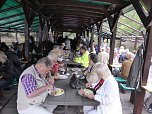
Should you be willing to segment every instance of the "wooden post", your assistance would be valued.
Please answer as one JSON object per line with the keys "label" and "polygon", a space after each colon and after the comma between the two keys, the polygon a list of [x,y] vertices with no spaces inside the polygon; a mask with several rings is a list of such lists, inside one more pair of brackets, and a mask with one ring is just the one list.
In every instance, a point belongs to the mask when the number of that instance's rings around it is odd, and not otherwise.
{"label": "wooden post", "polygon": [[122,43],[122,37],[120,37],[120,41],[119,46],[120,47]]}
{"label": "wooden post", "polygon": [[[108,19],[110,30],[112,33],[111,39],[110,42],[110,53],[109,64],[112,64],[113,62],[114,51],[115,45],[116,36],[117,26],[118,20],[121,14],[121,11],[117,12],[113,15],[115,16],[113,18],[108,12],[105,14]],[[110,67],[110,70],[112,70],[112,67]]]}
{"label": "wooden post", "polygon": [[19,42],[18,39],[17,32],[16,28],[15,31],[16,41]]}
{"label": "wooden post", "polygon": [[25,46],[24,44],[25,48],[24,52],[25,60],[29,60],[30,59],[29,56],[29,35],[30,37],[29,25],[26,19],[25,20]]}
{"label": "wooden post", "polygon": [[102,27],[103,21],[101,21],[100,26],[99,24],[97,28],[98,32],[98,54],[100,51],[100,47],[102,43],[103,45],[103,38],[101,37],[102,31]]}
{"label": "wooden post", "polygon": [[6,1],[7,0],[0,0],[0,10],[2,8]]}
{"label": "wooden post", "polygon": [[87,36],[89,39],[89,27],[87,30]]}
{"label": "wooden post", "polygon": [[[146,85],[148,77],[149,70],[151,58],[152,56],[152,45],[151,47],[152,41],[152,24],[151,26],[152,22],[152,10],[151,1],[149,0],[145,0],[141,1],[149,5],[147,8],[148,8],[148,12],[146,13],[143,8],[139,0],[133,0],[131,1],[133,6],[142,22],[145,28],[147,28],[147,31],[148,35],[146,39],[146,44],[145,51],[143,55],[144,55],[144,62],[142,70],[142,75],[143,79],[141,83],[143,84],[141,85]],[[141,89],[141,92],[136,92],[135,95],[134,107],[133,114],[141,114],[142,112],[143,105],[144,101],[145,91],[144,89]]]}
{"label": "wooden post", "polygon": [[[152,41],[152,26],[147,30],[148,32],[148,36],[146,40],[146,44],[145,51],[143,55],[144,55],[144,62],[142,70],[143,71],[142,75],[143,79],[142,81],[142,85],[147,85],[147,81],[149,72],[150,63],[152,55],[152,45],[151,47]],[[144,101],[145,91],[144,89],[141,89],[141,92],[136,92],[135,95],[134,107],[133,114],[142,114],[142,110]]]}
{"label": "wooden post", "polygon": [[94,33],[94,24],[91,28],[91,33],[90,46],[90,52],[93,52],[93,45]]}
{"label": "wooden post", "polygon": [[24,52],[25,60],[29,60],[30,59],[29,54],[29,38],[30,34],[29,27],[31,27],[32,23],[36,13],[26,4],[26,0],[22,0],[21,3],[22,4],[25,15],[25,48]]}
{"label": "wooden post", "polygon": [[44,50],[43,49],[42,38],[43,34],[44,30],[43,32],[44,29],[45,21],[46,20],[41,18],[43,17],[39,16],[39,39],[40,51]]}
{"label": "wooden post", "polygon": [[138,38],[136,37],[135,39],[134,50],[136,50],[137,46]]}

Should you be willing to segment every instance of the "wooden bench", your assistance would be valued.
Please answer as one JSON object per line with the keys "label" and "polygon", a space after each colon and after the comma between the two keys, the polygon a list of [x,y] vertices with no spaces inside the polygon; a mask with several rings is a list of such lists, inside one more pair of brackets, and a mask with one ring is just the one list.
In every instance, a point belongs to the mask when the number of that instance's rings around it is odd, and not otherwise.
{"label": "wooden bench", "polygon": [[121,92],[125,94],[125,91],[128,91],[135,90],[135,88],[127,87],[126,84],[120,83],[119,82],[119,87],[121,91]]}
{"label": "wooden bench", "polygon": [[115,80],[119,83],[126,83],[128,81],[126,79],[119,77],[115,77]]}

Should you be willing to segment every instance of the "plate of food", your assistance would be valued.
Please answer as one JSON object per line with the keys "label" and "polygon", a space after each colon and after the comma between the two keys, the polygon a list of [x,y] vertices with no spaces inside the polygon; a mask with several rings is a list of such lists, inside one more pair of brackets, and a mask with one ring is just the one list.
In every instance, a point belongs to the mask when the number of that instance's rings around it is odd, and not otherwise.
{"label": "plate of food", "polygon": [[81,79],[85,79],[85,76],[81,75],[77,75],[76,74],[77,78]]}
{"label": "plate of food", "polygon": [[[86,88],[84,89],[83,90],[85,94],[93,94],[93,91],[89,89]],[[83,96],[83,93],[82,95],[79,89],[78,93],[82,96]]]}
{"label": "plate of food", "polygon": [[49,90],[49,94],[53,96],[59,96],[64,94],[64,90],[60,88],[55,88],[55,90],[51,92]]}
{"label": "plate of food", "polygon": [[65,69],[64,68],[60,68],[59,71],[65,72]]}
{"label": "plate of food", "polygon": [[71,70],[75,72],[76,70],[77,72],[77,68],[72,68]]}
{"label": "plate of food", "polygon": [[68,77],[69,76],[63,75],[59,75],[59,79],[67,79]]}

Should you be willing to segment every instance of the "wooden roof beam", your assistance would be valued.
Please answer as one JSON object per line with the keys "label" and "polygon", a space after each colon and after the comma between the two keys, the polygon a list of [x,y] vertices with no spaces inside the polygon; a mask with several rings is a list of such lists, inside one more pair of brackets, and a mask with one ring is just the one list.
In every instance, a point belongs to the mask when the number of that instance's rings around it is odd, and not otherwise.
{"label": "wooden roof beam", "polygon": [[53,5],[58,6],[62,6],[77,7],[82,8],[86,7],[92,9],[96,9],[105,10],[106,8],[104,5],[92,4],[84,2],[86,3],[83,2],[73,1],[61,0],[63,1],[59,0],[48,0],[50,1],[46,0],[39,0],[41,3],[47,5],[52,6]]}
{"label": "wooden roof beam", "polygon": [[0,10],[0,13],[6,12],[12,10],[19,8],[21,8],[21,5],[16,6],[10,7],[6,9]]}
{"label": "wooden roof beam", "polygon": [[53,12],[51,11],[45,12],[44,15],[50,15],[54,14],[59,15],[60,14],[64,14],[69,15],[67,14],[72,15],[86,16],[91,18],[92,17],[97,17],[102,18],[103,15],[101,14],[102,15],[97,14],[89,13],[77,11],[74,12],[70,11],[63,11],[65,10],[59,11],[60,10],[54,12],[53,10]]}
{"label": "wooden roof beam", "polygon": [[[47,10],[56,10],[54,9],[59,10],[75,10],[87,12],[101,13],[102,13],[103,10],[99,9],[93,9],[85,7],[80,7],[66,6],[62,6],[58,5],[60,6],[56,5],[51,5],[53,6],[45,6],[44,9]],[[43,9],[40,10],[43,12]],[[104,8],[104,10],[105,10],[105,9]]]}
{"label": "wooden roof beam", "polygon": [[118,22],[118,23],[127,27],[139,33],[141,33],[141,31],[137,30],[138,29],[132,28],[132,27],[121,22]]}
{"label": "wooden roof beam", "polygon": [[12,21],[5,23],[1,24],[0,26],[4,26],[8,24],[14,23],[22,21],[24,21],[24,18],[20,19]]}
{"label": "wooden roof beam", "polygon": [[1,20],[5,20],[19,16],[24,15],[24,13],[18,13],[20,14],[15,14],[7,17],[1,18],[0,17],[0,22]]}
{"label": "wooden roof beam", "polygon": [[130,17],[126,16],[123,12],[122,15],[124,17],[125,17],[130,20],[142,26],[143,26],[143,24],[135,20]]}
{"label": "wooden roof beam", "polygon": [[0,0],[0,10],[2,8],[6,1],[7,0]]}

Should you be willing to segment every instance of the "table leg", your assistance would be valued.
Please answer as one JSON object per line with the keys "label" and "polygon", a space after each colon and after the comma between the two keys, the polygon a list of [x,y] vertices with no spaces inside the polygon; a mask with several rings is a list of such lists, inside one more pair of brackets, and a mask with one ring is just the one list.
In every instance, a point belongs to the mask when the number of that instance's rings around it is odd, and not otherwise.
{"label": "table leg", "polygon": [[78,108],[77,112],[78,110],[77,114],[80,114],[80,108],[82,107],[78,106]]}
{"label": "table leg", "polygon": [[69,106],[65,105],[65,114],[68,114],[68,107]]}

